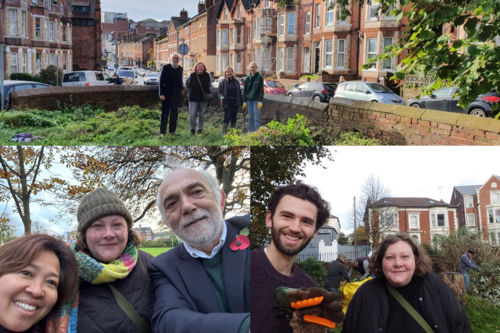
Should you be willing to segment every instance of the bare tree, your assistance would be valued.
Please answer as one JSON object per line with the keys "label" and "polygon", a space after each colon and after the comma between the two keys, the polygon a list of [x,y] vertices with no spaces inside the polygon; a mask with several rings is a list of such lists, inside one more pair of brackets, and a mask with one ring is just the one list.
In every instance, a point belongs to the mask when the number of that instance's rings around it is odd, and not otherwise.
{"label": "bare tree", "polygon": [[[364,226],[372,245],[378,245],[380,241],[380,235],[389,230],[395,218],[393,209],[381,206],[379,202],[382,199],[391,196],[390,188],[387,187],[380,178],[370,174],[364,181],[361,188],[361,193],[357,213],[358,216],[363,217]],[[370,208],[373,213],[370,217],[369,215]]]}

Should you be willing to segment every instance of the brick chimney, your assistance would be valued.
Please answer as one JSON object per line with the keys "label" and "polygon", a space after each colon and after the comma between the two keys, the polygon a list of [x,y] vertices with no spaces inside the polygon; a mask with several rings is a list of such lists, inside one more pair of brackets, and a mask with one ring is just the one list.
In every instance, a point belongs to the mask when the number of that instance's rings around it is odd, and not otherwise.
{"label": "brick chimney", "polygon": [[188,19],[188,12],[183,8],[180,12],[180,18],[183,19]]}
{"label": "brick chimney", "polygon": [[205,8],[205,3],[202,1],[201,0],[198,4],[198,13],[201,13]]}
{"label": "brick chimney", "polygon": [[212,7],[214,4],[214,0],[205,0],[205,7],[208,8]]}

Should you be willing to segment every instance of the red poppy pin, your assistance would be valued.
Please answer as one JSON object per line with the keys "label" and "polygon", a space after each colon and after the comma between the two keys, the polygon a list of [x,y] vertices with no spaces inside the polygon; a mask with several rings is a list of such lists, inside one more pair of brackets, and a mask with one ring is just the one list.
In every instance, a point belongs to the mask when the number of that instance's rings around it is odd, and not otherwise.
{"label": "red poppy pin", "polygon": [[245,228],[241,230],[241,231],[230,244],[229,246],[231,250],[235,251],[240,250],[245,250],[250,244],[249,237],[248,239],[249,232],[249,228]]}

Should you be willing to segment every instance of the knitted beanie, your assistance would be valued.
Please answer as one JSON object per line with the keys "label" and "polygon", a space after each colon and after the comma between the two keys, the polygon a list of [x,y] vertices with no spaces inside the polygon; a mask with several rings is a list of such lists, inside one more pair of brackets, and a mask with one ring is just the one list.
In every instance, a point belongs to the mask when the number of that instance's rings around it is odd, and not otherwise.
{"label": "knitted beanie", "polygon": [[131,215],[123,203],[116,194],[102,187],[86,194],[78,208],[77,216],[78,222],[78,232],[84,233],[93,222],[103,217],[111,215],[121,215],[126,221],[129,230],[132,228],[133,221]]}

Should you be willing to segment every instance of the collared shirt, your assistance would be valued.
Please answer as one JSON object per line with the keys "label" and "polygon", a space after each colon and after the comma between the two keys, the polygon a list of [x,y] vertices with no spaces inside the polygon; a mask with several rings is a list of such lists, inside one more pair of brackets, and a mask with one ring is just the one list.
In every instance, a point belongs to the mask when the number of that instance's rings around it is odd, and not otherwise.
{"label": "collared shirt", "polygon": [[210,259],[214,257],[219,251],[221,249],[225,242],[227,231],[226,223],[224,219],[223,222],[223,227],[222,232],[219,243],[213,249],[210,256],[208,256],[205,252],[195,249],[185,242],[184,241],[184,245],[188,253],[194,258],[203,258]]}

